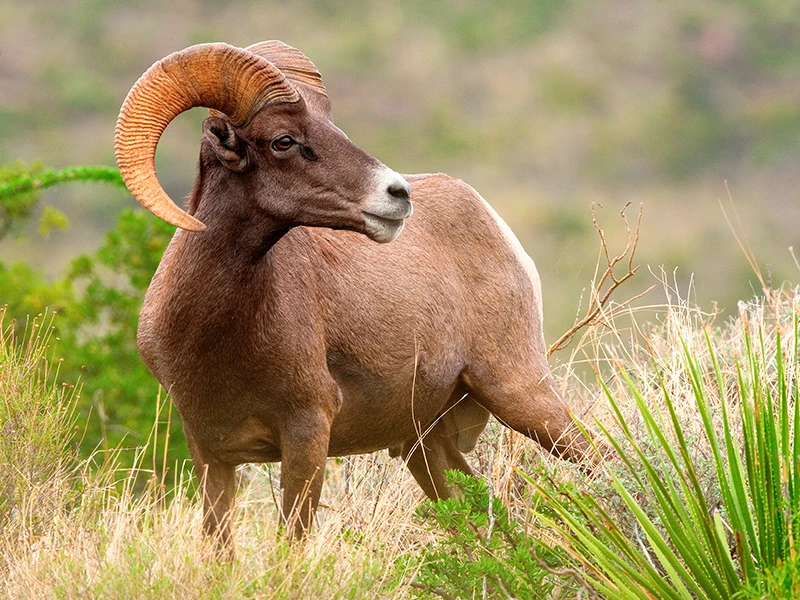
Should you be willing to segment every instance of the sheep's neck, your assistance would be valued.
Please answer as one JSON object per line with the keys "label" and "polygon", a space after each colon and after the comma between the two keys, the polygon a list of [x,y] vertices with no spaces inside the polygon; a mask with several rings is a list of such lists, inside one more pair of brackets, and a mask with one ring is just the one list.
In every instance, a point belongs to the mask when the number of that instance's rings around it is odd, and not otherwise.
{"label": "sheep's neck", "polygon": [[250,197],[253,191],[248,189],[247,183],[233,178],[219,176],[220,167],[209,168],[209,159],[201,155],[201,168],[190,201],[195,216],[208,227],[205,232],[190,235],[186,243],[196,255],[189,260],[201,261],[210,268],[241,269],[248,270],[262,261],[272,247],[290,229],[290,225],[258,209]]}
{"label": "sheep's neck", "polygon": [[223,268],[228,271],[250,270],[263,260],[269,251],[289,230],[290,226],[265,216],[249,217],[232,215],[205,221],[208,229],[204,232],[192,235],[191,245],[193,252],[197,252],[196,259],[213,267]]}
{"label": "sheep's neck", "polygon": [[226,328],[224,332],[227,339],[236,339],[252,330],[254,316],[263,310],[263,302],[270,294],[272,275],[271,249],[291,229],[290,225],[252,208],[233,193],[212,195],[200,203],[196,215],[208,227],[205,231],[196,233],[182,232],[177,251],[183,255],[172,263],[183,265],[181,272],[176,274],[180,281],[175,302],[204,323],[199,329],[203,338],[224,322]]}
{"label": "sheep's neck", "polygon": [[[182,255],[172,262],[178,269],[169,275],[172,282],[167,310],[170,315],[173,355],[180,368],[193,373],[202,373],[194,384],[207,391],[222,385],[216,392],[228,395],[242,392],[233,383],[245,385],[248,381],[249,363],[257,358],[258,336],[271,329],[272,315],[269,309],[273,268],[269,251],[289,228],[261,221],[256,225],[243,221],[224,223],[206,220],[207,230],[201,233],[182,232],[175,251]],[[229,381],[225,375],[235,367],[240,374],[238,383]],[[187,362],[193,363],[192,370],[186,367]],[[180,375],[177,368],[174,373],[176,378]],[[251,372],[257,372],[254,364]]]}
{"label": "sheep's neck", "polygon": [[194,313],[230,313],[229,319],[236,317],[245,321],[254,315],[244,315],[250,309],[255,310],[259,305],[258,299],[269,295],[272,267],[270,251],[291,227],[266,215],[249,217],[231,211],[209,215],[197,214],[207,226],[206,231],[197,233],[184,232],[180,250],[183,255],[178,262],[184,265],[191,265],[190,272],[185,273],[184,283],[192,292],[182,294],[182,302],[193,304]]}

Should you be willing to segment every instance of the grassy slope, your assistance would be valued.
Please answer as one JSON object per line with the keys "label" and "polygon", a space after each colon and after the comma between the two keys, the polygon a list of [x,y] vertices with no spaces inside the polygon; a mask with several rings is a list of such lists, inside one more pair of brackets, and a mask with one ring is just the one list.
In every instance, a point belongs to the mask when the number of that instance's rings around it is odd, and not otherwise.
{"label": "grassy slope", "polygon": [[[233,566],[221,566],[209,559],[210,550],[200,535],[200,513],[186,466],[175,465],[167,481],[149,481],[142,493],[133,494],[135,480],[149,478],[148,464],[127,473],[114,468],[114,455],[79,461],[74,453],[73,389],[59,385],[49,357],[48,339],[41,326],[30,340],[16,347],[7,338],[0,346],[0,391],[4,433],[0,441],[0,573],[3,579],[0,594],[10,598],[76,598],[121,597],[162,598],[224,597],[287,598],[323,597],[338,598],[407,597],[416,566],[404,571],[397,565],[413,564],[421,546],[436,539],[412,514],[421,495],[399,461],[387,460],[385,453],[330,461],[317,527],[307,542],[290,548],[278,539],[274,501],[278,467],[242,469],[237,518],[237,558]],[[675,296],[669,305],[653,307],[651,314],[624,312],[610,322],[614,327],[587,331],[571,359],[560,367],[566,393],[582,406],[582,416],[611,422],[597,384],[582,382],[571,369],[579,362],[590,361],[599,371],[635,424],[635,408],[629,390],[615,374],[624,368],[653,406],[658,407],[662,397],[652,366],[658,365],[691,441],[702,437],[685,369],[679,357],[683,340],[703,366],[708,366],[703,331],[709,330],[726,378],[733,386],[736,358],[741,356],[743,327],[764,331],[765,349],[773,347],[776,330],[783,330],[785,349],[796,347],[787,337],[800,302],[799,290],[788,289],[740,306],[738,319],[720,323]],[[587,479],[572,467],[539,455],[534,445],[496,425],[489,430],[470,460],[522,523],[527,521],[530,492],[515,470],[532,471],[544,459],[560,478],[571,479],[623,516],[622,508],[604,477]],[[697,442],[693,447],[700,472],[712,479],[707,448]],[[796,369],[797,357],[786,355],[786,363]],[[621,516],[621,523],[633,533],[636,527]],[[165,444],[155,430],[150,443]],[[168,411],[163,410],[160,421],[168,420]],[[711,502],[716,491],[709,487]]]}

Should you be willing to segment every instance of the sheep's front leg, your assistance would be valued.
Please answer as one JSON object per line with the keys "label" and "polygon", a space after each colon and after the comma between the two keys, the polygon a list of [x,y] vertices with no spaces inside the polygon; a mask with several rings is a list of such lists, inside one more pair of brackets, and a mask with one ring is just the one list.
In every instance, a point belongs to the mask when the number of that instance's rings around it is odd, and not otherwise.
{"label": "sheep's front leg", "polygon": [[229,559],[233,557],[233,543],[231,529],[231,521],[235,500],[236,485],[235,476],[235,466],[223,463],[213,458],[199,446],[189,431],[184,428],[185,434],[197,476],[200,482],[203,498],[203,525],[205,533],[216,540],[219,553]]}
{"label": "sheep's front leg", "polygon": [[283,490],[282,512],[288,535],[295,538],[300,538],[308,532],[320,497],[329,445],[331,421],[328,416],[321,412],[299,416],[286,425],[281,433],[281,486]]}

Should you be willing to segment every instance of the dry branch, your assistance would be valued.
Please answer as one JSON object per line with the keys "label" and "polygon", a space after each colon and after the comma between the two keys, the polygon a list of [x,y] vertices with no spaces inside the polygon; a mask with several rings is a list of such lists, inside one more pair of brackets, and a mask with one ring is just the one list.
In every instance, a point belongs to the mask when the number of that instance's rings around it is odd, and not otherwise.
{"label": "dry branch", "polygon": [[[614,292],[638,270],[638,266],[632,266],[639,240],[642,215],[642,205],[640,205],[635,229],[632,230],[625,213],[631,203],[629,202],[620,210],[620,215],[625,225],[628,236],[627,244],[620,254],[612,256],[609,250],[603,230],[599,226],[596,216],[596,209],[597,203],[592,203],[592,221],[600,239],[601,249],[606,261],[606,269],[598,280],[596,272],[591,285],[591,298],[585,316],[579,320],[556,341],[548,350],[548,357],[554,352],[565,347],[576,333],[584,327],[595,323]],[[619,278],[614,272],[614,267],[625,260],[627,267],[626,273]],[[626,306],[650,291],[652,287],[620,304],[619,306]],[[602,290],[607,283],[607,288]]]}

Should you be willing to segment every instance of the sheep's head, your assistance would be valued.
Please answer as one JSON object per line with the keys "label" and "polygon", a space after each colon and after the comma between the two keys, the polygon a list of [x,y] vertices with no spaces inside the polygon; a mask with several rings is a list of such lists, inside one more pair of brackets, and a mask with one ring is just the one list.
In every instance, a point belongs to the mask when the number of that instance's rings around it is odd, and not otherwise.
{"label": "sheep's head", "polygon": [[172,119],[187,109],[201,105],[212,110],[203,125],[203,153],[215,158],[231,177],[248,177],[252,198],[265,212],[287,224],[331,227],[358,231],[379,242],[390,242],[402,231],[403,220],[411,214],[408,185],[403,178],[352,143],[331,121],[329,100],[317,69],[302,53],[280,42],[266,42],[242,49],[219,43],[193,46],[156,62],[136,83],[123,104],[117,124],[115,142],[117,162],[125,182],[136,199],[153,214],[178,227],[193,231],[204,231],[205,225],[178,207],[162,189],[155,172],[154,155],[161,134]]}

